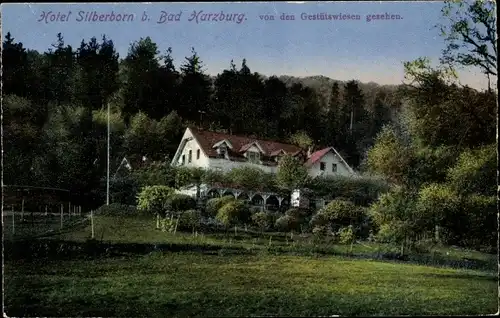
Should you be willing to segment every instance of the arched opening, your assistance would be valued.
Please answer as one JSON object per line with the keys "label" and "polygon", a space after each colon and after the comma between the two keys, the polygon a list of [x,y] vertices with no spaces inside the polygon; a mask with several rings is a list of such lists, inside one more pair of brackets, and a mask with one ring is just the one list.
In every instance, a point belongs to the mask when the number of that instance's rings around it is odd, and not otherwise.
{"label": "arched opening", "polygon": [[254,195],[251,201],[252,205],[256,205],[261,206],[264,204],[264,200],[262,196],[260,194],[256,194],[255,197]]}
{"label": "arched opening", "polygon": [[223,192],[223,196],[232,196],[234,198],[235,196],[232,192],[231,190],[226,190]]}
{"label": "arched opening", "polygon": [[238,196],[238,200],[245,201],[245,202],[249,202],[249,197],[247,193],[243,192]]}
{"label": "arched opening", "polygon": [[207,197],[212,198],[218,198],[219,196],[219,191],[218,193],[217,189],[210,189],[207,193]]}
{"label": "arched opening", "polygon": [[279,208],[279,201],[275,195],[272,195],[267,199],[266,204],[266,209],[273,211],[277,211]]}

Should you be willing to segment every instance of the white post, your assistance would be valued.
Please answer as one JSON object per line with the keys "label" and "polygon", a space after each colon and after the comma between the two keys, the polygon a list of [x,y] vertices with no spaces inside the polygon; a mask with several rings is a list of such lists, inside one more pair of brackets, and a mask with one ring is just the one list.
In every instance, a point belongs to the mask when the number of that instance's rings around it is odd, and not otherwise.
{"label": "white post", "polygon": [[94,236],[94,229],[93,214],[93,210],[91,210],[91,237],[93,240]]}
{"label": "white post", "polygon": [[160,219],[159,214],[157,214],[156,223],[156,229],[159,229],[160,225]]}
{"label": "white post", "polygon": [[63,204],[61,204],[60,211],[60,229],[64,228],[63,227]]}
{"label": "white post", "polygon": [[68,202],[68,215],[71,216],[71,202]]}
{"label": "white post", "polygon": [[47,204],[46,206],[45,204],[45,216],[49,215],[48,214]]}
{"label": "white post", "polygon": [[177,218],[174,230],[174,234],[175,236],[176,232],[179,220],[179,217],[177,217]]}
{"label": "white post", "polygon": [[108,101],[107,108],[107,188],[106,205],[109,205],[109,184],[110,164],[110,106]]}
{"label": "white post", "polygon": [[14,236],[15,232],[15,219],[14,208],[12,204],[11,208],[12,212],[12,233]]}
{"label": "white post", "polygon": [[24,199],[22,199],[22,203],[21,214],[21,218],[23,221],[24,217]]}

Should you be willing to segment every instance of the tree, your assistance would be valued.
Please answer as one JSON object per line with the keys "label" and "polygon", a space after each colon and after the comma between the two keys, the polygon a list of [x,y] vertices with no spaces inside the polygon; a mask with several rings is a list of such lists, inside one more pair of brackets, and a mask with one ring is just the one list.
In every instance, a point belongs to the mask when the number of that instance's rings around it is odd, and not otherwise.
{"label": "tree", "polygon": [[397,244],[401,244],[401,255],[404,255],[407,247],[411,247],[414,241],[423,229],[419,227],[420,218],[415,208],[416,200],[416,194],[401,187],[397,187],[391,191],[380,196],[379,200],[370,206],[368,212],[378,230],[377,236],[379,240]]}
{"label": "tree", "polygon": [[167,201],[171,195],[175,193],[174,189],[164,186],[147,186],[142,189],[138,196],[137,201],[137,206],[138,210],[149,214],[156,215],[165,216],[166,211],[166,207]]}
{"label": "tree", "polygon": [[230,183],[237,187],[247,190],[253,191],[264,188],[262,183],[263,179],[263,171],[257,168],[242,166],[244,167],[240,167],[231,169],[227,174],[227,178]]}
{"label": "tree", "polygon": [[158,76],[160,67],[159,62],[159,51],[156,43],[152,41],[150,37],[145,37],[136,42],[132,43],[125,61],[125,75],[126,81],[123,90],[125,104],[124,105],[123,113],[125,117],[125,121],[128,123],[130,118],[139,112],[143,112],[151,117],[163,109],[163,101],[159,99],[159,89],[160,85]]}
{"label": "tree", "polygon": [[315,220],[320,220],[319,224],[313,222],[313,225],[319,226],[324,225],[328,225],[332,230],[337,231],[342,227],[352,225],[356,227],[356,230],[360,231],[359,230],[364,220],[364,212],[362,208],[356,205],[349,201],[337,199],[332,201],[327,205],[317,212],[323,216],[320,218],[316,217]]}
{"label": "tree", "polygon": [[489,196],[494,196],[497,192],[496,179],[497,161],[497,148],[495,144],[464,151],[459,157],[457,163],[449,168],[447,176],[448,181],[452,188],[462,194],[477,194]]}
{"label": "tree", "polygon": [[492,1],[484,1],[476,0],[472,2],[446,0],[441,13],[447,22],[438,25],[447,45],[443,52],[442,63],[452,66],[470,66],[479,67],[483,73],[489,77],[497,75],[497,58],[496,17],[495,13],[496,3]]}
{"label": "tree", "polygon": [[3,84],[2,90],[4,95],[13,94],[22,97],[27,97],[26,77],[28,76],[28,58],[26,50],[21,43],[16,43],[10,32],[7,32],[2,48],[2,74]]}
{"label": "tree", "polygon": [[407,172],[413,157],[413,152],[411,148],[404,144],[397,135],[394,129],[389,126],[385,126],[377,137],[374,146],[368,151],[367,162],[368,170],[372,173],[386,177],[391,181],[400,184],[404,184],[407,180]]}
{"label": "tree", "polygon": [[76,61],[78,68],[79,78],[78,85],[78,94],[80,102],[87,107],[96,110],[105,107],[111,96],[119,89],[118,76],[118,54],[115,49],[112,41],[103,36],[101,43],[98,43],[95,37],[91,38],[88,43],[82,40],[80,47],[77,51],[76,57]]}
{"label": "tree", "polygon": [[45,55],[48,63],[44,69],[44,76],[47,81],[47,88],[48,98],[56,103],[57,106],[75,101],[75,81],[77,80],[76,71],[76,64],[75,53],[72,47],[68,45],[66,47],[62,33],[57,33],[57,42],[52,45],[55,50],[50,49]]}
{"label": "tree", "polygon": [[312,139],[308,135],[305,131],[298,131],[290,136],[289,141],[290,143],[298,146],[303,149],[307,149],[313,147],[314,143]]}
{"label": "tree", "polygon": [[336,145],[341,144],[339,137],[341,137],[343,112],[343,103],[341,102],[340,87],[337,81],[332,85],[328,103],[328,108],[326,114],[326,136],[327,144],[332,145]]}
{"label": "tree", "polygon": [[461,148],[469,148],[493,142],[495,137],[494,129],[494,120],[496,113],[496,93],[492,91],[479,92],[469,87],[458,87],[454,82],[455,77],[445,69],[439,68],[431,68],[429,59],[419,59],[412,62],[405,62],[405,76],[408,82],[400,92],[405,95],[408,113],[408,128],[416,144],[434,147],[445,146],[455,146]]}
{"label": "tree", "polygon": [[[153,119],[160,120],[167,114],[176,114],[180,111],[179,106],[179,99],[180,101],[179,90],[180,74],[176,69],[173,62],[172,53],[172,49],[170,46],[163,57],[163,65],[161,65],[158,71],[158,83],[161,83],[158,88],[158,94],[159,106],[156,108],[151,110],[151,116]],[[164,106],[160,108],[160,104]]]}
{"label": "tree", "polygon": [[307,170],[299,159],[293,156],[289,155],[284,155],[279,162],[278,169],[276,176],[277,185],[281,188],[290,191],[295,189],[300,188],[306,184],[308,177],[308,172]]}
{"label": "tree", "polygon": [[218,220],[226,226],[226,229],[232,225],[240,224],[248,221],[249,214],[249,210],[242,201],[235,200],[228,203],[221,207],[218,212],[216,216],[217,220]]}
{"label": "tree", "polygon": [[203,72],[204,65],[193,47],[191,51],[191,56],[185,58],[186,61],[180,66],[181,74],[181,82],[179,87],[180,99],[180,107],[178,110],[181,117],[200,124],[202,123],[201,115],[209,110],[212,92],[212,84],[210,78]]}

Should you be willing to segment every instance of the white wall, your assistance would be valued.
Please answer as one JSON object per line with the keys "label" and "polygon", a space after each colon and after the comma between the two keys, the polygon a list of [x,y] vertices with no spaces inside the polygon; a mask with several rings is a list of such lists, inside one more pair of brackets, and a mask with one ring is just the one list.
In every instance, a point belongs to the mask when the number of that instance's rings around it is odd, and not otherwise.
{"label": "white wall", "polygon": [[[351,173],[339,157],[335,155],[333,151],[330,151],[312,166],[308,170],[310,177],[316,177],[321,175],[324,176],[350,176]],[[326,165],[324,172],[320,170],[320,162],[324,162]],[[337,173],[332,172],[332,165],[333,163],[337,164]]]}
{"label": "white wall", "polygon": [[[185,161],[183,166],[190,167],[196,167],[207,168],[209,164],[208,161],[209,158],[205,155],[203,151],[199,146],[196,140],[194,138],[187,142],[178,157],[176,165],[182,165],[182,155],[186,156],[185,157]],[[191,132],[188,128],[181,140],[194,137]],[[193,151],[192,152],[192,161],[188,163],[189,155],[189,150]],[[200,157],[198,160],[196,156],[198,148],[200,151]]]}

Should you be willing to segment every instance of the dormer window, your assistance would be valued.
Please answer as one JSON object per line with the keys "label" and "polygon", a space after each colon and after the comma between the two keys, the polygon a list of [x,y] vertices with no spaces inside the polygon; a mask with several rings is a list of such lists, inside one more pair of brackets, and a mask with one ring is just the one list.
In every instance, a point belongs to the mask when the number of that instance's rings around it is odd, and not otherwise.
{"label": "dormer window", "polygon": [[217,149],[217,152],[219,156],[224,157],[225,157],[227,152],[227,148],[225,144],[221,144]]}
{"label": "dormer window", "polygon": [[260,153],[252,151],[248,151],[250,152],[247,152],[247,157],[249,162],[258,164],[259,162],[260,164]]}

